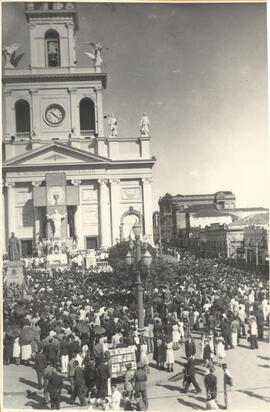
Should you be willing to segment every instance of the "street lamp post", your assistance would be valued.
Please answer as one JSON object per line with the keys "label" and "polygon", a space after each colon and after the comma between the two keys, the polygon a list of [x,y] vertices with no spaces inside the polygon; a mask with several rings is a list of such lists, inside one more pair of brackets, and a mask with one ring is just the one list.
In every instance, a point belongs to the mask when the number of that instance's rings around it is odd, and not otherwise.
{"label": "street lamp post", "polygon": [[[135,246],[133,241],[130,239],[129,246],[129,251],[127,254],[125,259],[127,264],[130,266],[135,263],[137,268],[138,269],[138,264],[142,261],[149,271],[149,269],[152,262],[152,258],[151,254],[147,251],[142,258],[141,247],[140,237],[141,231],[141,226],[138,222],[133,226],[133,230],[135,237]],[[136,275],[137,298],[138,310],[138,331],[141,333],[144,329],[144,317],[143,294],[143,288],[142,284],[140,271],[137,269]],[[134,251],[134,245],[135,247],[135,254]]]}

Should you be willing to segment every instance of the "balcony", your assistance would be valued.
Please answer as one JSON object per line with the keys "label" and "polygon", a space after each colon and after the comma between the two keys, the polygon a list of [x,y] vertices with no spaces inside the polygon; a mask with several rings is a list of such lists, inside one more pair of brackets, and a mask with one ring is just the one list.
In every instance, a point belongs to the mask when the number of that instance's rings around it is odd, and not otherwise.
{"label": "balcony", "polygon": [[17,132],[16,135],[16,141],[26,141],[30,140],[30,132]]}
{"label": "balcony", "polygon": [[95,130],[81,130],[80,133],[80,137],[83,138],[94,138],[95,136]]}

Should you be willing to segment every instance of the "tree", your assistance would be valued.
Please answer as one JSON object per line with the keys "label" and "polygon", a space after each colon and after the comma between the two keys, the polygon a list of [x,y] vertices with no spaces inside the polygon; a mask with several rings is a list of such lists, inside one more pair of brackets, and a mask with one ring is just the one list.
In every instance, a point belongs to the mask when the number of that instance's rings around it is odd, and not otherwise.
{"label": "tree", "polygon": [[114,271],[109,281],[111,288],[124,288],[132,291],[130,298],[132,299],[136,299],[136,271],[139,270],[141,274],[141,278],[145,292],[144,297],[144,302],[147,307],[152,304],[152,300],[155,295],[155,289],[160,290],[161,287],[168,283],[176,282],[177,275],[172,264],[165,262],[161,262],[159,258],[156,255],[156,250],[149,244],[142,244],[141,248],[142,256],[143,256],[147,249],[152,256],[152,263],[149,269],[148,269],[141,263],[137,265],[135,264],[130,267],[125,263],[125,258],[129,250],[129,242],[122,242],[110,248],[109,259],[109,263],[113,270]]}

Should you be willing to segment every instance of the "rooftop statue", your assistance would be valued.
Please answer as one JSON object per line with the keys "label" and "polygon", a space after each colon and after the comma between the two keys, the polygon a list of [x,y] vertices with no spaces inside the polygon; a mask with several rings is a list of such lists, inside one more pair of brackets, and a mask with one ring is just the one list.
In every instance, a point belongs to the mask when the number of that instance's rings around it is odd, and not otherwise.
{"label": "rooftop statue", "polygon": [[115,114],[112,114],[108,116],[108,125],[110,125],[110,137],[116,137],[118,135],[118,131],[117,120],[114,115]]}
{"label": "rooftop statue", "polygon": [[102,65],[103,61],[102,57],[101,56],[101,50],[103,49],[103,45],[100,43],[99,43],[88,42],[83,44],[90,46],[92,48],[92,52],[85,52],[85,53],[88,57],[94,61],[94,63],[95,67],[99,67]]}
{"label": "rooftop statue", "polygon": [[141,136],[149,136],[149,130],[150,122],[146,112],[144,112],[140,123],[140,130]]}
{"label": "rooftop statue", "polygon": [[16,66],[12,60],[12,59],[14,56],[14,54],[16,51],[20,46],[19,44],[12,44],[8,46],[6,46],[4,45],[2,49],[2,54],[4,55],[5,59],[5,68],[12,68]]}

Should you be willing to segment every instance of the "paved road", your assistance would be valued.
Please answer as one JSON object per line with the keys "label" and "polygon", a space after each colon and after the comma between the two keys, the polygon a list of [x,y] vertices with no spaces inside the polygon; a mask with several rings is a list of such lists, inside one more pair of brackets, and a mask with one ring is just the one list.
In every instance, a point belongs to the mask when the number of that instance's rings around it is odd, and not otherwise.
{"label": "paved road", "polygon": [[[258,350],[251,350],[246,339],[242,339],[238,348],[226,352],[226,356],[224,360],[227,362],[234,378],[234,385],[232,395],[232,408],[243,410],[270,410],[270,388],[269,359],[270,361],[269,346],[267,340],[260,342]],[[157,370],[150,354],[150,373],[148,376],[148,386],[149,410],[173,410],[186,411],[194,409],[205,409],[205,396],[203,384],[203,376],[205,369],[200,365],[198,365],[198,382],[204,392],[200,394],[193,393],[183,394],[180,389],[182,385],[182,381],[172,382],[167,379],[181,371],[186,360],[184,354],[183,346],[179,350],[175,351],[175,365],[173,374],[165,371]],[[43,397],[42,391],[39,391],[36,386],[36,375],[34,370],[30,367],[10,365],[4,368],[4,408],[11,408],[36,409],[43,409],[41,405]],[[220,408],[222,409],[224,405],[222,389],[222,379],[223,373],[220,367],[216,366],[216,373],[218,380],[218,393],[217,400]],[[79,404],[72,406],[68,405],[67,382],[62,394],[61,409],[65,409],[69,410],[79,406]],[[197,352],[199,353],[199,334],[194,335],[196,339]]]}

